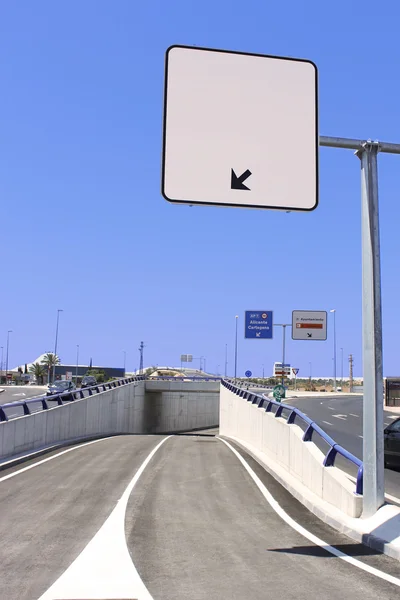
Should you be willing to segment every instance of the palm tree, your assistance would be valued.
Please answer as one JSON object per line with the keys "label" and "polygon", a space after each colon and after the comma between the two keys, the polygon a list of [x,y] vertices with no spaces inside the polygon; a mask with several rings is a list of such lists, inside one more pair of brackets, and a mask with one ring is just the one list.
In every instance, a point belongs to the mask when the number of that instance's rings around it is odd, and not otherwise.
{"label": "palm tree", "polygon": [[45,373],[45,371],[44,366],[37,362],[32,364],[29,368],[30,373],[34,374],[36,381],[40,384],[38,385],[43,385],[43,380]]}
{"label": "palm tree", "polygon": [[51,373],[53,369],[56,365],[60,364],[60,360],[58,356],[53,353],[49,352],[47,352],[44,356],[41,364],[47,367],[48,375],[48,381],[50,384],[51,380]]}

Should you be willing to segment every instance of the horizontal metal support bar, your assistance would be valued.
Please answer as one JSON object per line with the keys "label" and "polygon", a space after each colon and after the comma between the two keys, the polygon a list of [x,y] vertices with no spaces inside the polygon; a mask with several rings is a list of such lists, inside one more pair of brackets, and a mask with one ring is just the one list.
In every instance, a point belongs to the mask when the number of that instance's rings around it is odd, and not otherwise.
{"label": "horizontal metal support bar", "polygon": [[400,144],[390,143],[386,142],[382,142],[378,140],[368,140],[334,137],[324,136],[320,136],[319,141],[320,146],[358,150],[363,147],[364,144],[368,143],[379,144],[379,151],[385,153],[400,154]]}

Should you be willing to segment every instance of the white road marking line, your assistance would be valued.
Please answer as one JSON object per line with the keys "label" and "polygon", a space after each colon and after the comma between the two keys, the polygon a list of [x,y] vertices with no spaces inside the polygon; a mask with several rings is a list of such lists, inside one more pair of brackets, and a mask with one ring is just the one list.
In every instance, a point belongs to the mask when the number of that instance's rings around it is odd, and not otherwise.
{"label": "white road marking line", "polygon": [[0,478],[0,483],[15,476],[38,466],[69,452],[76,450],[85,446],[89,445],[114,438],[114,436],[112,437],[102,438],[81,444],[60,452],[52,456],[37,462],[33,464],[15,471],[12,473]]}
{"label": "white road marking line", "polygon": [[125,530],[125,518],[128,502],[131,494],[140,477],[153,457],[162,445],[172,436],[168,436],[163,439],[149,454],[137,471],[109,516],[95,535],[80,554],[48,590],[38,600],[59,600],[67,598],[84,598],[88,600],[103,598],[111,599],[130,598],[135,598],[139,600],[154,600],[142,580],[132,560],[127,546]]}
{"label": "white road marking line", "polygon": [[358,435],[359,438],[363,439],[363,436],[362,435]]}
{"label": "white road marking line", "polygon": [[334,417],[342,420],[346,420],[347,419],[347,415],[343,414],[334,414],[336,415],[331,415]]}
{"label": "white road marking line", "polygon": [[24,393],[15,393],[17,394],[12,394],[13,397],[22,396],[26,396],[26,394]]}
{"label": "white road marking line", "polygon": [[[398,498],[390,494],[386,493],[385,494],[385,498],[386,498],[398,504],[400,504],[400,498]],[[355,483],[357,482],[356,478],[346,473],[345,474],[349,479]]]}
{"label": "white road marking line", "polygon": [[336,409],[333,407],[328,406],[328,409],[333,411],[334,410]]}
{"label": "white road marking line", "polygon": [[245,460],[227,441],[218,437],[218,439],[225,443],[237,457],[257,486],[266,500],[279,516],[291,527],[301,535],[316,545],[333,555],[362,570],[400,587],[400,579],[386,573],[360,561],[344,553],[333,546],[330,545],[310,532],[300,525],[291,517],[287,514],[285,510],[281,507],[258,477]]}
{"label": "white road marking line", "polygon": [[333,424],[327,421],[322,421],[323,423],[329,425],[329,426],[333,426]]}
{"label": "white road marking line", "polygon": [[358,418],[361,416],[356,414],[350,413],[349,412],[350,416],[352,416]]}
{"label": "white road marking line", "polygon": [[394,419],[398,418],[399,415],[391,415],[386,418]]}

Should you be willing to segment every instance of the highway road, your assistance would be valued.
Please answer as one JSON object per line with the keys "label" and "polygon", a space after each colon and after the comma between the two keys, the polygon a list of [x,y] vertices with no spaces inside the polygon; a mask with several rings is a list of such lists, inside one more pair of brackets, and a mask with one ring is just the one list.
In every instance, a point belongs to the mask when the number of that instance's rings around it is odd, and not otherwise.
{"label": "highway road", "polygon": [[[22,401],[31,398],[43,396],[46,392],[46,388],[38,386],[33,386],[27,385],[25,386],[0,386],[4,391],[0,393],[0,405],[12,402]],[[20,406],[12,409],[7,409],[7,415],[9,419],[15,418],[23,415],[23,410]],[[41,406],[39,402],[36,408],[36,402],[34,406],[30,406],[33,413],[36,409],[41,411]]]}
{"label": "highway road", "polygon": [[312,598],[339,600],[348,596],[355,600],[397,600],[400,590],[399,563],[350,540],[321,522],[300,504],[252,459],[233,445],[228,445],[210,432],[172,436],[123,436],[94,441],[50,453],[0,473],[0,524],[2,535],[2,559],[0,563],[0,600],[135,598],[139,600],[208,600],[212,598],[231,600],[278,598],[285,600],[308,600]]}
{"label": "highway road", "polygon": [[41,396],[41,395],[45,394],[47,388],[39,386],[34,386],[28,385],[26,386],[0,386],[4,391],[0,393],[0,404],[3,404],[16,401],[23,400],[33,397]]}
{"label": "highway road", "polygon": [[[321,428],[337,442],[358,458],[362,459],[363,453],[363,396],[350,396],[344,395],[340,396],[307,397],[289,398],[285,402],[298,408],[317,423]],[[393,469],[385,469],[385,492],[391,496],[390,500],[400,505],[400,472]],[[389,425],[395,418],[400,417],[400,413],[386,409],[384,413],[384,426]],[[353,476],[357,473],[348,461],[338,458],[338,466]],[[324,451],[325,445],[320,442],[319,436],[315,435],[312,440]]]}

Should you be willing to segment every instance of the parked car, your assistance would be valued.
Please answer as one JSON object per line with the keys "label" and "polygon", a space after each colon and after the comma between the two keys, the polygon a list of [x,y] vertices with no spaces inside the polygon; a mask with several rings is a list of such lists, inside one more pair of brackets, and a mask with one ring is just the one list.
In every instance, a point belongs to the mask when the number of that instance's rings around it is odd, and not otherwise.
{"label": "parked car", "polygon": [[75,390],[76,388],[75,384],[71,381],[63,380],[59,380],[61,381],[56,381],[49,385],[48,388],[46,395],[49,396],[65,393],[66,392]]}
{"label": "parked car", "polygon": [[384,430],[384,456],[385,466],[393,466],[400,467],[400,418],[397,418],[388,426]]}
{"label": "parked car", "polygon": [[84,388],[93,386],[97,385],[97,382],[95,377],[93,376],[84,376],[81,383],[81,387]]}

